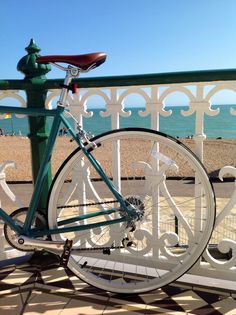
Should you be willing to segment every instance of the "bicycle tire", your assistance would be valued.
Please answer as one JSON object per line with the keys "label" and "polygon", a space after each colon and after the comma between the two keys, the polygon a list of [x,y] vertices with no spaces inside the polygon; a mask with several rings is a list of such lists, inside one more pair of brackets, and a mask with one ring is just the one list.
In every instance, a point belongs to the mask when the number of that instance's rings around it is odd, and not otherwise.
{"label": "bicycle tire", "polygon": [[[118,188],[127,201],[139,209],[140,216],[135,225],[133,232],[127,234],[127,223],[116,224],[85,231],[52,235],[53,240],[60,240],[73,239],[75,245],[81,247],[80,251],[72,251],[68,264],[69,269],[82,280],[94,286],[107,291],[119,293],[140,293],[157,289],[174,281],[187,272],[197,261],[205,249],[211,236],[215,219],[215,197],[213,189],[205,168],[192,151],[176,139],[157,131],[140,128],[127,128],[108,132],[92,139],[98,146],[91,151],[108,176]],[[78,148],[67,158],[54,178],[48,204],[48,223],[50,228],[57,228],[62,219],[115,206],[116,202],[104,183],[85,160],[82,151]],[[92,219],[70,224],[84,225],[95,221]],[[106,255],[102,248],[110,248],[110,255]],[[132,244],[122,249],[125,240]],[[111,219],[113,215],[105,215],[103,219]],[[112,165],[115,159],[118,167]],[[100,247],[101,251],[92,249]]]}

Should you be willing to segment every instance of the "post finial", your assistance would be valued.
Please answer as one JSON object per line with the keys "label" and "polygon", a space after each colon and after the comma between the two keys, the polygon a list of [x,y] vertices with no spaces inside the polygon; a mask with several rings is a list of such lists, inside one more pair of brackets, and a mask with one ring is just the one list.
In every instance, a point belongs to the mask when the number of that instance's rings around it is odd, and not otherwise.
{"label": "post finial", "polygon": [[33,38],[30,41],[29,45],[25,48],[28,54],[22,58],[20,60],[17,65],[17,70],[23,73],[24,74],[26,79],[31,79],[36,78],[41,79],[45,79],[45,75],[51,70],[51,66],[48,64],[37,64],[36,59],[40,56],[39,53],[41,49],[37,46]]}

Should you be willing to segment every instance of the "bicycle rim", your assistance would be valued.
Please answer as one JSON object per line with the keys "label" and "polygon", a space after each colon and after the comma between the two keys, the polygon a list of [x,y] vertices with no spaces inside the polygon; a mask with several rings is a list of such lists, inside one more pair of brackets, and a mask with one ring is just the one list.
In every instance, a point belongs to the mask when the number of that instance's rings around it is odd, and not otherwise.
{"label": "bicycle rim", "polygon": [[[139,219],[134,224],[133,232],[125,223],[104,226],[84,231],[53,235],[53,239],[60,240],[73,239],[73,244],[82,250],[73,250],[68,265],[72,272],[84,281],[104,290],[120,293],[140,293],[159,288],[177,279],[189,270],[199,258],[207,245],[213,229],[215,216],[215,202],[214,193],[206,172],[203,166],[194,154],[177,140],[158,132],[135,128],[131,128],[109,132],[93,139],[98,145],[92,152],[108,176],[130,205],[135,206],[139,214]],[[61,226],[60,221],[84,214],[88,214],[105,209],[116,208],[120,207],[104,183],[83,156],[81,150],[77,150],[65,161],[54,180],[48,206],[48,219],[50,228]],[[105,215],[101,218],[92,218],[69,224],[76,226],[112,219],[122,216],[122,208],[119,214]]]}

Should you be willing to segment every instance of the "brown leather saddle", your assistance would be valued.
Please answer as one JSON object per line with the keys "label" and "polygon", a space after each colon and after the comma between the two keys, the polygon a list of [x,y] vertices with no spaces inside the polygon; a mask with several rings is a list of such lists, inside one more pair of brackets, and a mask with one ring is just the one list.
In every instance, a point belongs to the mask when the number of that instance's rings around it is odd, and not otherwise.
{"label": "brown leather saddle", "polygon": [[101,52],[96,52],[98,53],[93,53],[77,55],[55,55],[41,56],[36,59],[37,64],[38,63],[58,63],[56,62],[62,63],[66,63],[72,65],[81,69],[84,71],[88,70],[89,68],[93,68],[97,67],[103,63],[106,59],[107,55],[105,53]]}

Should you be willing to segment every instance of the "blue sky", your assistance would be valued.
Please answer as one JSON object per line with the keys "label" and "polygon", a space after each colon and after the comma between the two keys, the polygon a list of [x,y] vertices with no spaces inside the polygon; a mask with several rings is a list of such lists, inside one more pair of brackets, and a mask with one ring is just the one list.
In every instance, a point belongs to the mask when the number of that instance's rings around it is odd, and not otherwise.
{"label": "blue sky", "polygon": [[[198,70],[236,68],[236,0],[115,0],[42,0],[38,1],[26,0],[0,0],[0,40],[1,44],[0,55],[0,79],[20,79],[24,76],[16,70],[17,61],[26,54],[24,49],[29,44],[30,38],[34,38],[36,43],[41,49],[41,54],[75,54],[99,51],[104,51],[108,53],[107,63],[85,76],[101,76],[135,74]],[[53,70],[47,77],[58,77],[60,73]]]}

